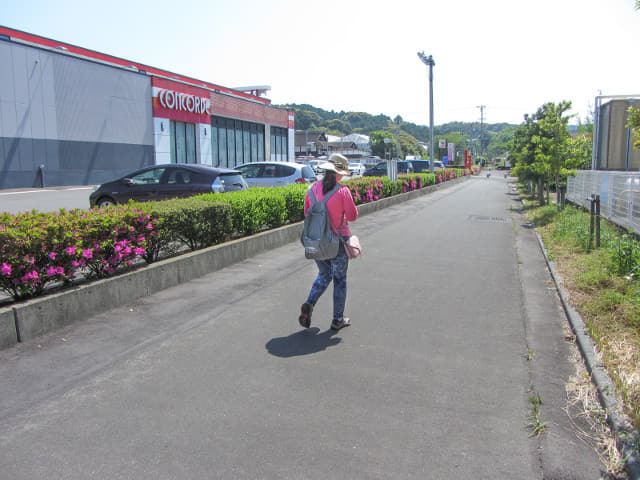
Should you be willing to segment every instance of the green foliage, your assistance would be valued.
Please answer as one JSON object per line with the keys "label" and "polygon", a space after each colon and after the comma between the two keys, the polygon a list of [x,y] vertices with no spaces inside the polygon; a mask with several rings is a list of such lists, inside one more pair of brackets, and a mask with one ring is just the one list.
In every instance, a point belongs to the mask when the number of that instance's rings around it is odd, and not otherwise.
{"label": "green foliage", "polygon": [[535,210],[532,214],[532,218],[536,226],[542,227],[554,222],[555,218],[559,214],[557,207],[554,205],[546,205]]}
{"label": "green foliage", "polygon": [[47,286],[60,282],[64,284],[69,283],[80,270],[88,277],[105,277],[132,265],[136,258],[143,256],[146,252],[147,239],[154,235],[158,219],[127,205],[99,210],[61,210],[54,214],[28,212],[17,215],[0,214],[0,289],[17,299],[31,297],[41,294]]}
{"label": "green foliage", "polygon": [[230,192],[222,194],[205,194],[197,197],[205,200],[226,203],[231,206],[232,223],[234,232],[239,235],[251,235],[264,229],[282,226],[287,218],[287,206],[285,197],[278,188],[252,188],[248,190],[237,192]]}
{"label": "green foliage", "polygon": [[[392,120],[388,115],[373,115],[362,112],[327,111],[307,104],[289,104],[280,106],[293,111],[295,115],[295,126],[297,130],[317,129],[343,135],[353,132],[368,135],[372,137],[382,134],[382,138],[390,138],[394,142],[386,148],[391,148],[391,157],[397,157],[396,142],[400,144],[400,157],[403,158],[408,155],[420,155],[424,157],[427,152],[420,146],[418,142],[430,143],[430,128],[426,126],[403,121],[399,115]],[[484,125],[481,132],[478,123],[450,122],[439,126],[434,126],[434,135],[444,138],[449,142],[453,142],[462,150],[470,138],[481,138],[485,149],[488,147],[490,154],[504,154],[507,143],[513,135],[508,130],[513,130],[516,126],[503,123]],[[384,142],[372,139],[372,154],[384,158],[385,153]],[[508,131],[505,135],[497,136],[504,130]]]}
{"label": "green foliage", "polygon": [[563,115],[571,108],[571,102],[565,101],[556,104],[549,102],[540,107],[533,116],[525,115],[525,122],[515,131],[512,146],[511,159],[514,166],[513,172],[521,181],[541,179],[545,182],[557,185],[565,181],[568,176],[577,168],[585,165],[590,159],[590,148],[587,144],[588,140],[584,137],[573,140],[568,130],[568,117]]}
{"label": "green foliage", "polygon": [[[628,120],[627,127],[632,129],[633,133],[634,142],[634,148],[640,149],[640,108],[634,108],[632,105],[628,110]],[[638,4],[640,9],[640,0]]]}
{"label": "green foliage", "polygon": [[287,218],[289,222],[293,223],[304,220],[304,201],[307,189],[310,187],[305,184],[295,184],[282,188],[281,191],[285,197],[286,210],[287,214]]}
{"label": "green foliage", "polygon": [[615,270],[617,274],[625,276],[634,276],[638,279],[640,272],[640,244],[633,236],[632,232],[619,234],[611,250],[612,256],[612,260],[615,266]]}
{"label": "green foliage", "polygon": [[392,134],[386,131],[374,131],[369,133],[371,151],[372,155],[376,155],[382,158],[385,158],[385,154],[387,149],[389,148],[388,144],[384,143],[384,139],[391,139],[395,137]]}
{"label": "green foliage", "polygon": [[231,207],[223,203],[206,201],[199,196],[180,199],[174,199],[156,203],[155,207],[160,214],[162,229],[171,233],[168,237],[176,240],[185,245],[193,251],[223,242],[229,239],[232,224],[231,215]]}

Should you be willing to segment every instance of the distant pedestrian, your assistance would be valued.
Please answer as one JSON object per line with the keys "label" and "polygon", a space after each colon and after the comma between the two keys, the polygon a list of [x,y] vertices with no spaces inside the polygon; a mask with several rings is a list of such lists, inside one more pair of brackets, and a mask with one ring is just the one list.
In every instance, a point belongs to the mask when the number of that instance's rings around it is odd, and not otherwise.
{"label": "distant pedestrian", "polygon": [[[333,294],[333,318],[331,324],[331,330],[339,330],[350,325],[350,319],[344,317],[347,291],[347,272],[349,260],[344,246],[341,241],[336,258],[326,260],[315,260],[318,267],[318,274],[313,284],[307,300],[301,307],[299,322],[302,327],[309,328],[314,306],[333,280],[334,285]],[[345,186],[336,191],[326,204],[331,224],[335,233],[339,233],[346,242],[351,235],[347,221],[356,221],[358,212],[349,188]],[[349,176],[348,161],[342,154],[332,154],[327,162],[318,166],[325,171],[324,178],[310,186],[318,202],[339,183],[344,176]],[[305,216],[313,203],[307,191],[304,207]]]}

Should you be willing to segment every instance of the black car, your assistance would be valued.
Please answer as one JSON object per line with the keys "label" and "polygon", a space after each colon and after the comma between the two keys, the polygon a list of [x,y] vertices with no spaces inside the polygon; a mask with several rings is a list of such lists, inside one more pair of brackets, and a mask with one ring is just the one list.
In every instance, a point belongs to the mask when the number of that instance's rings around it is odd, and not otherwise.
{"label": "black car", "polygon": [[[383,161],[368,169],[364,172],[363,176],[387,176],[387,165],[385,161]],[[398,173],[413,173],[413,167],[412,162],[408,161],[397,161],[397,169]]]}
{"label": "black car", "polygon": [[126,203],[131,199],[135,201],[156,201],[179,197],[185,197],[205,193],[216,193],[241,190],[248,188],[247,184],[239,171],[196,164],[167,164],[147,167],[133,172],[121,178],[98,186],[90,196],[90,207],[97,207]]}
{"label": "black car", "polygon": [[413,167],[414,173],[427,172],[429,172],[429,160],[411,160],[412,165]]}

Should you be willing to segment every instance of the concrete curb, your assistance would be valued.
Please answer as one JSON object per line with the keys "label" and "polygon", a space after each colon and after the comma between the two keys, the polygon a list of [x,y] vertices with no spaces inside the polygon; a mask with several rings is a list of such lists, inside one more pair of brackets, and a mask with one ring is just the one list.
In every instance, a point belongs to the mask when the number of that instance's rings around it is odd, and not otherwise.
{"label": "concrete curb", "polygon": [[596,349],[581,316],[569,303],[569,296],[562,287],[562,280],[556,271],[554,263],[550,260],[541,236],[536,232],[537,239],[559,295],[564,310],[568,318],[587,368],[591,375],[597,389],[601,404],[607,413],[607,420],[616,436],[618,447],[622,454],[625,461],[625,468],[631,480],[640,480],[640,462],[634,448],[638,443],[638,433],[631,429],[621,416],[617,412],[619,405],[616,389],[603,364],[596,356]]}
{"label": "concrete curb", "polygon": [[[0,309],[0,349],[7,348],[17,343],[26,341],[113,308],[216,271],[266,251],[297,241],[302,231],[303,223],[299,222],[258,234],[153,263],[131,272],[73,287],[62,292],[16,303]],[[457,184],[472,178],[467,176],[450,181],[358,206],[359,215],[365,215]]]}

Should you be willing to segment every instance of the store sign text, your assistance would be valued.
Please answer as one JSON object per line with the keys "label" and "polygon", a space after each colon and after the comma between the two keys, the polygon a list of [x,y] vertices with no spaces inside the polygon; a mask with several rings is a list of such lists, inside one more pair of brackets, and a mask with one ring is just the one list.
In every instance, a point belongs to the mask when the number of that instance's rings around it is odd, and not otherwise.
{"label": "store sign text", "polygon": [[158,94],[158,99],[162,107],[175,110],[198,114],[205,114],[210,115],[211,102],[209,98],[200,97],[193,95],[181,93],[165,89],[161,89]]}

